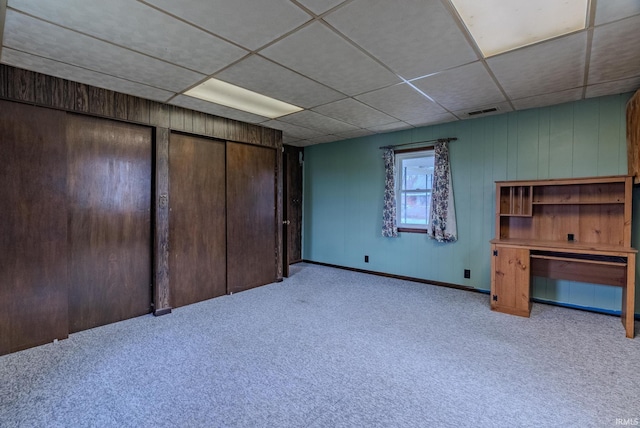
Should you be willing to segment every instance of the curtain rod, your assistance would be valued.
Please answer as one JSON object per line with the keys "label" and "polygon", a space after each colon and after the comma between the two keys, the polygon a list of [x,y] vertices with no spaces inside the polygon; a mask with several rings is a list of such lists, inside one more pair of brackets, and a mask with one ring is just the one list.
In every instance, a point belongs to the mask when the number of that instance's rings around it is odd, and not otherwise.
{"label": "curtain rod", "polygon": [[399,147],[403,146],[421,144],[425,143],[438,142],[446,142],[455,141],[458,139],[455,137],[449,137],[447,138],[443,138],[428,140],[416,142],[394,145],[382,146],[378,148],[381,149],[385,149]]}

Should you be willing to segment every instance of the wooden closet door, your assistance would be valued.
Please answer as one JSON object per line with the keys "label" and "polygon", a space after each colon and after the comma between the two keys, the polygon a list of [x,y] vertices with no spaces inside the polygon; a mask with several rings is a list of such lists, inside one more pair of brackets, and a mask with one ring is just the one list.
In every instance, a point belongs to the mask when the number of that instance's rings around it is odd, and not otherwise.
{"label": "wooden closet door", "polygon": [[302,206],[303,184],[303,173],[302,158],[305,148],[289,146],[284,146],[286,159],[285,173],[286,177],[286,197],[284,203],[285,217],[289,222],[287,225],[287,234],[284,236],[287,241],[288,262],[291,264],[302,260],[302,250],[301,246],[302,238]]}
{"label": "wooden closet door", "polygon": [[226,294],[226,231],[225,188],[225,143],[218,141],[178,134],[171,134],[169,146],[169,184],[170,188],[169,245],[169,278],[171,307],[178,307],[216,297]]}
{"label": "wooden closet door", "polygon": [[12,102],[0,101],[0,236],[0,355],[68,337],[67,274],[67,217],[65,187],[67,158],[64,137],[65,113]]}
{"label": "wooden closet door", "polygon": [[251,145],[227,142],[227,269],[227,288],[230,293],[244,290],[274,282],[277,276],[276,261],[276,228],[282,225],[276,225],[275,211],[276,207],[275,175],[276,171],[276,153],[275,149]]}
{"label": "wooden closet door", "polygon": [[70,269],[69,312],[70,331],[75,332],[145,314],[151,310],[151,214],[152,132],[151,128],[91,117],[69,115],[67,131],[68,159],[68,173]]}

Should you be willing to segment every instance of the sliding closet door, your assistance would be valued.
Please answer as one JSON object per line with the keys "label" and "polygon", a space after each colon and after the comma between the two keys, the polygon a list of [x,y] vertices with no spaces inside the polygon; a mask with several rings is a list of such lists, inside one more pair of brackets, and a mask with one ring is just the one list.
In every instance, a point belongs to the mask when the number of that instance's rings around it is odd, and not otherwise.
{"label": "sliding closet door", "polygon": [[273,282],[276,278],[276,228],[275,215],[276,203],[275,180],[276,150],[269,148],[229,142],[227,146],[227,221],[228,292],[236,292]]}
{"label": "sliding closet door", "polygon": [[70,258],[69,322],[71,333],[145,314],[150,311],[151,297],[151,212],[152,130],[146,127],[79,115],[69,115],[67,131],[68,159],[69,234]]}
{"label": "sliding closet door", "polygon": [[178,307],[226,294],[226,239],[225,228],[226,222],[225,199],[225,143],[218,141],[172,133],[170,137],[169,154],[170,215],[169,222],[169,278],[171,307]]}
{"label": "sliding closet door", "polygon": [[64,143],[64,131],[65,113],[57,111],[4,101],[0,101],[0,151],[1,155],[0,176],[0,355],[68,337],[67,298],[67,216],[65,191],[66,169],[66,147]]}

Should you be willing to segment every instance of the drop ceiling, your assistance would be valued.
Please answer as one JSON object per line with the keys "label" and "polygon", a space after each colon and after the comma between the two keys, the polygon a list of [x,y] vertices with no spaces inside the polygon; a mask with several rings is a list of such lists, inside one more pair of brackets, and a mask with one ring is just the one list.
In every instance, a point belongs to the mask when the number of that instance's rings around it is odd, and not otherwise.
{"label": "drop ceiling", "polygon": [[[0,62],[5,64],[179,106],[282,130],[285,144],[303,146],[464,119],[473,111],[498,108],[494,114],[637,90],[640,86],[640,0],[591,0],[585,29],[485,59],[449,0],[145,0],[0,0],[0,19],[4,18]],[[185,96],[185,92],[211,77],[302,107],[303,111],[273,119]]]}

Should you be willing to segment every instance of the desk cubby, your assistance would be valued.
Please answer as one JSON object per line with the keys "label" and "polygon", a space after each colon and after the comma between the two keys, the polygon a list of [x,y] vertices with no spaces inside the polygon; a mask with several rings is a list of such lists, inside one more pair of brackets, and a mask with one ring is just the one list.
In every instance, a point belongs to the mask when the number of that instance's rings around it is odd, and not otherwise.
{"label": "desk cubby", "polygon": [[531,216],[532,212],[532,186],[521,186],[513,185],[511,186],[502,186],[498,195],[500,195],[499,202],[499,211],[501,216]]}

